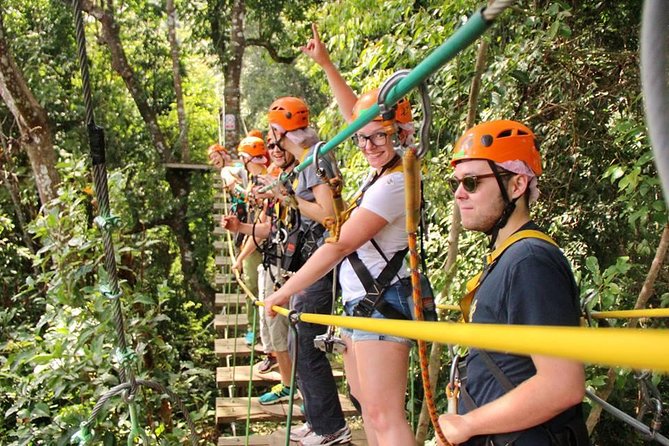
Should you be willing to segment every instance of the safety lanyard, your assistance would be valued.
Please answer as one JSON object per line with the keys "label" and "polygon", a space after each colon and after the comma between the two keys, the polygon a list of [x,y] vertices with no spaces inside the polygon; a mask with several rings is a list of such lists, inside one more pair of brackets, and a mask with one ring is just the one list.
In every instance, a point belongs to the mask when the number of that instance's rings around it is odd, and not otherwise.
{"label": "safety lanyard", "polygon": [[484,261],[484,269],[468,281],[466,285],[466,293],[459,303],[464,321],[469,323],[471,314],[469,314],[472,302],[476,292],[489,272],[492,268],[499,257],[504,253],[506,249],[519,240],[527,238],[535,238],[543,240],[557,247],[559,245],[549,236],[540,231],[527,229],[519,231],[513,234],[509,237],[497,248],[492,252],[486,255]]}

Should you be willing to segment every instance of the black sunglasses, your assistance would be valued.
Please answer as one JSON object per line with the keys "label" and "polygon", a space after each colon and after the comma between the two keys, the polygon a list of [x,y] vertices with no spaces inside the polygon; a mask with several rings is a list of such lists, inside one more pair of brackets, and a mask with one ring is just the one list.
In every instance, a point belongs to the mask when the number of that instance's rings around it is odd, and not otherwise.
{"label": "black sunglasses", "polygon": [[[460,179],[453,177],[449,178],[448,182],[453,192],[455,193],[461,183],[463,186],[465,191],[469,193],[474,193],[476,190],[480,181],[485,178],[494,177],[496,173],[491,173],[487,174],[466,176]],[[499,173],[500,177],[511,175],[513,173]]]}

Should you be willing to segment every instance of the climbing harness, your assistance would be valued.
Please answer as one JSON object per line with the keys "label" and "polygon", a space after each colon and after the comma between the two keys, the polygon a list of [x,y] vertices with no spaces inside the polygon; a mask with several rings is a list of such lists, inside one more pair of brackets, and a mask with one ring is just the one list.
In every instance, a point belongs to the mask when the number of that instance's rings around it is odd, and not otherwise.
{"label": "climbing harness", "polygon": [[460,301],[460,307],[462,312],[462,316],[465,322],[469,322],[471,318],[470,311],[474,296],[479,287],[498,259],[505,251],[509,247],[514,243],[525,238],[535,238],[543,240],[557,247],[558,245],[552,238],[540,231],[534,230],[521,230],[511,235],[497,248],[491,253],[487,255],[484,260],[484,270],[476,275],[467,282],[466,289],[467,293]]}
{"label": "climbing harness", "polygon": [[181,410],[190,429],[190,442],[197,445],[198,439],[195,427],[186,408],[177,395],[158,383],[136,379],[133,368],[136,361],[136,353],[127,344],[123,314],[120,298],[122,293],[119,286],[117,268],[111,234],[113,229],[117,227],[119,221],[117,217],[110,215],[110,207],[108,191],[104,130],[95,124],[90,80],[83,19],[79,0],[73,0],[72,4],[74,12],[79,63],[81,72],[86,118],[92,162],[94,183],[100,214],[95,220],[100,229],[104,245],[105,259],[104,265],[108,276],[108,283],[100,286],[100,292],[111,301],[113,317],[117,340],[117,348],[116,353],[120,367],[118,371],[121,384],[114,387],[103,394],[96,404],[88,420],[82,423],[79,430],[72,436],[72,441],[76,441],[79,445],[85,445],[93,440],[92,426],[105,403],[114,396],[121,394],[128,407],[130,418],[131,428],[127,441],[130,446],[137,438],[144,444],[150,444],[144,428],[140,428],[135,397],[138,389],[143,386],[167,395],[174,401]]}

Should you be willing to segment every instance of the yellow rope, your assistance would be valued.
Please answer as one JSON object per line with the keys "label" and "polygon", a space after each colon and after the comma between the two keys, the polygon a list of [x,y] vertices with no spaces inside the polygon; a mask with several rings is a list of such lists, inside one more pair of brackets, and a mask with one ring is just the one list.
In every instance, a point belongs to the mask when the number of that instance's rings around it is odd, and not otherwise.
{"label": "yellow rope", "polygon": [[669,317],[669,308],[654,308],[652,309],[620,310],[602,311],[594,311],[591,313],[591,317],[596,319],[611,318],[640,318],[661,317],[659,318]]}
{"label": "yellow rope", "polygon": [[[558,357],[582,362],[641,369],[649,369],[669,373],[669,330],[665,329],[593,328],[554,326],[544,326],[435,322],[411,321],[323,315],[307,313],[301,313],[298,318],[304,322],[321,324],[382,333],[390,335],[445,344],[456,344],[488,350],[499,351],[523,355],[531,355],[535,354]],[[287,310],[274,305],[275,312],[287,315]]]}

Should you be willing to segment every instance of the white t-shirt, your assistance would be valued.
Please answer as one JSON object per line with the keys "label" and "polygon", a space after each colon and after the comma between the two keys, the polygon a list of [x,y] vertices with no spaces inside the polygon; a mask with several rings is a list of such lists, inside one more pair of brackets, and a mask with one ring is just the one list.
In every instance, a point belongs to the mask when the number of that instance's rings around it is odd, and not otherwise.
{"label": "white t-shirt", "polygon": [[[405,196],[404,187],[404,176],[402,172],[394,172],[382,176],[365,192],[359,207],[375,213],[383,218],[388,222],[373,238],[384,253],[389,261],[396,252],[408,247],[406,228]],[[340,265],[339,279],[342,289],[343,303],[365,296],[365,290],[349,261],[345,259]],[[356,250],[360,259],[370,272],[371,276],[377,278],[387,263],[372,243],[368,241]],[[401,268],[397,276],[402,277],[409,275],[405,268]],[[398,277],[393,277],[391,283],[396,281]],[[352,213],[358,212],[357,207]]]}

